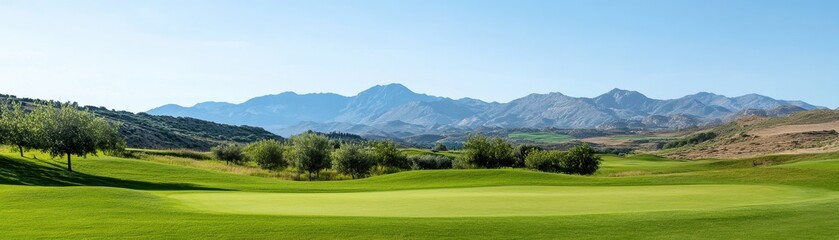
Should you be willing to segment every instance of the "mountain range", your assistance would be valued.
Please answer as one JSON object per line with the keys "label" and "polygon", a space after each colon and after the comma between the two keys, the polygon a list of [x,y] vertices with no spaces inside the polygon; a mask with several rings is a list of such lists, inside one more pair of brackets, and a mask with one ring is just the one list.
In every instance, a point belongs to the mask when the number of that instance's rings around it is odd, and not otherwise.
{"label": "mountain range", "polygon": [[667,100],[652,99],[636,91],[615,89],[593,98],[567,96],[557,92],[542,94],[531,94],[507,103],[487,102],[470,98],[454,99],[417,93],[400,84],[377,85],[351,97],[330,93],[297,94],[292,92],[257,97],[240,104],[221,102],[204,102],[188,107],[171,104],[148,110],[147,114],[189,117],[228,124],[257,126],[284,136],[295,134],[309,129],[322,132],[337,131],[376,136],[406,136],[416,134],[467,130],[485,128],[564,128],[568,129],[591,128],[609,129],[614,128],[671,129],[722,123],[746,115],[779,116],[801,111],[824,108],[801,101],[779,100],[756,94],[731,97],[705,92]]}

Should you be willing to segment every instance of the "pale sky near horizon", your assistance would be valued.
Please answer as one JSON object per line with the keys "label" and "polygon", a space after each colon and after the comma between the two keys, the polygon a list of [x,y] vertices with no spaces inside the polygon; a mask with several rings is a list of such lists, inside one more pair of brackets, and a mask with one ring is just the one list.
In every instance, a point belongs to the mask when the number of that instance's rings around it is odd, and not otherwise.
{"label": "pale sky near horizon", "polygon": [[653,98],[668,99],[703,91],[732,96],[756,93],[780,99],[799,100],[832,108],[839,106],[839,1],[387,1],[0,1],[0,93],[35,98],[59,100],[137,112],[172,103],[189,106],[206,101],[242,102],[253,97],[290,91],[301,93],[330,92],[350,96],[377,84],[400,83],[419,93],[455,98],[469,97],[490,101],[506,102],[533,93],[560,92],[570,96],[593,97],[615,88],[635,90]]}

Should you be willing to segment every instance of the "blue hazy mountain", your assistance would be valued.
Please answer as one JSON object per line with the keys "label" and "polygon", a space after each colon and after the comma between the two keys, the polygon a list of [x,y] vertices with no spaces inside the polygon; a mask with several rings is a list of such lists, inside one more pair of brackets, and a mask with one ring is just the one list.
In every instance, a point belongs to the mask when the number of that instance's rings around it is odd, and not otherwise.
{"label": "blue hazy mountain", "polygon": [[821,108],[801,101],[779,100],[756,94],[731,97],[704,92],[668,100],[652,99],[638,92],[619,89],[615,89],[594,98],[572,97],[557,92],[545,94],[533,94],[505,103],[486,102],[472,98],[453,99],[417,93],[400,84],[378,85],[349,97],[331,93],[299,94],[290,92],[253,98],[243,103],[205,102],[189,107],[168,104],[146,112],[150,114],[189,117],[229,124],[258,126],[286,136],[310,129],[318,131],[340,131],[381,136],[415,133],[452,131],[485,127],[520,128],[603,128],[624,127],[657,128],[677,128],[728,121],[734,117],[751,114],[760,115],[777,115]]}

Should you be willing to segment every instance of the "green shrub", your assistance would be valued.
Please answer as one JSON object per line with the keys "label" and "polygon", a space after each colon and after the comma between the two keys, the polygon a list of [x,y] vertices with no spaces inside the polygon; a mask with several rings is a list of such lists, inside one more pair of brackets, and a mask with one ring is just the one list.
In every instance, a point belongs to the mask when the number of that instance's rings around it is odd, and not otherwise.
{"label": "green shrub", "polygon": [[564,161],[561,165],[562,172],[570,174],[590,175],[595,173],[599,167],[601,161],[600,157],[595,155],[595,150],[589,146],[584,144],[585,145],[578,145],[570,149],[565,155]]}
{"label": "green shrub", "polygon": [[663,147],[664,149],[675,148],[693,144],[696,144],[711,140],[717,137],[717,134],[713,132],[703,132],[684,139],[679,140],[667,143]]}
{"label": "green shrub", "polygon": [[559,172],[569,174],[589,175],[595,173],[599,168],[601,160],[599,156],[595,155],[595,150],[587,145],[577,145],[566,152],[554,151],[538,151],[532,152],[525,158],[525,164],[527,168],[548,172]]}
{"label": "green shrub", "polygon": [[283,146],[278,140],[271,139],[254,142],[250,144],[243,149],[244,154],[247,159],[251,161],[255,161],[261,168],[268,169],[282,169],[288,166],[287,162],[284,158],[284,151]]}
{"label": "green shrub", "polygon": [[212,148],[211,151],[212,153],[217,159],[222,160],[229,164],[229,163],[240,164],[244,163],[245,158],[242,152],[242,147],[234,144],[223,144]]}
{"label": "green shrub", "polygon": [[410,169],[411,165],[407,158],[396,146],[395,142],[391,141],[379,141],[372,144],[373,150],[374,155],[379,166],[381,166],[384,168],[398,170]]}
{"label": "green shrub", "polygon": [[525,167],[525,161],[527,157],[530,153],[543,150],[541,147],[533,145],[528,145],[524,144],[526,145],[521,145],[517,146],[514,150],[515,160],[513,167]]}
{"label": "green shrub", "polygon": [[566,153],[554,150],[546,151],[538,151],[538,150],[529,153],[525,159],[525,166],[530,169],[533,169],[546,172],[561,172],[563,167],[562,168],[562,163],[565,158],[565,154]]}
{"label": "green shrub", "polygon": [[316,174],[319,178],[321,170],[331,168],[330,154],[333,147],[331,144],[329,139],[325,136],[310,131],[299,135],[292,137],[293,149],[292,159],[295,167],[297,168],[298,172],[307,172],[310,180],[313,179],[312,174]]}
{"label": "green shrub", "polygon": [[375,166],[376,162],[373,155],[358,145],[352,144],[342,144],[340,148],[333,152],[332,156],[333,162],[333,168],[340,173],[349,175],[353,178],[365,177],[369,175],[373,166]]}
{"label": "green shrub", "polygon": [[481,168],[490,168],[511,167],[515,164],[515,159],[513,153],[513,149],[511,145],[500,137],[489,138],[479,134],[473,134],[475,135],[470,135],[464,145],[465,151],[463,155],[463,159],[465,163],[471,166]]}
{"label": "green shrub", "polygon": [[407,157],[411,163],[411,168],[415,170],[436,169],[451,169],[453,166],[453,160],[452,158],[440,155],[428,154],[423,155],[414,155]]}

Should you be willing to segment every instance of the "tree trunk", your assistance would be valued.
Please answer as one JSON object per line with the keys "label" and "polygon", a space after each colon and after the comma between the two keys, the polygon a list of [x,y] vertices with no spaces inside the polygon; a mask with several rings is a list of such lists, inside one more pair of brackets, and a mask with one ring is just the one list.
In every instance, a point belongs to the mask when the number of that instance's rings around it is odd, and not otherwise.
{"label": "tree trunk", "polygon": [[68,171],[72,172],[73,171],[71,165],[71,154],[67,154],[67,163]]}
{"label": "tree trunk", "polygon": [[21,145],[18,145],[19,150],[21,158],[22,157],[24,157],[24,154],[23,149]]}

